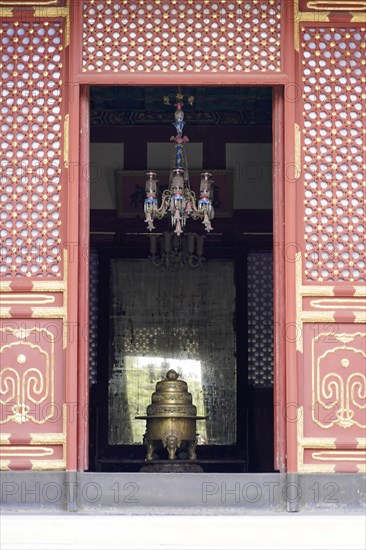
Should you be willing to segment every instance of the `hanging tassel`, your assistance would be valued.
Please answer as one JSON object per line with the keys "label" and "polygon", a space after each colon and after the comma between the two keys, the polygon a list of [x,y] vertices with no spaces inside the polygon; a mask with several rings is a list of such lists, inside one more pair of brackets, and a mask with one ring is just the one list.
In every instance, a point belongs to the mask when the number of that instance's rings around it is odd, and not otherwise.
{"label": "hanging tassel", "polygon": [[203,223],[205,226],[206,231],[208,232],[212,230],[212,226],[207,214],[208,213],[205,213]]}
{"label": "hanging tassel", "polygon": [[192,211],[192,205],[190,201],[187,201],[185,210],[187,214],[190,214]]}
{"label": "hanging tassel", "polygon": [[180,213],[178,209],[176,209],[174,217],[174,221],[178,222],[181,218]]}
{"label": "hanging tassel", "polygon": [[147,224],[147,228],[150,232],[151,231],[156,228],[155,227],[153,223],[153,218],[152,220],[151,213],[149,212],[146,213],[145,221],[148,225]]}
{"label": "hanging tassel", "polygon": [[174,233],[175,233],[179,236],[181,233],[182,235],[182,229],[180,221],[177,221],[176,226]]}

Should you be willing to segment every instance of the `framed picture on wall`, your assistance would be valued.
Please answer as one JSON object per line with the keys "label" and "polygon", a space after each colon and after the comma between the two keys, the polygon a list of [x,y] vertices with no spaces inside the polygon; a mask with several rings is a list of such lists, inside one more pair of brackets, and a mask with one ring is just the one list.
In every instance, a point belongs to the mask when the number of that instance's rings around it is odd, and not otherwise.
{"label": "framed picture on wall", "polygon": [[[133,171],[115,170],[116,202],[117,217],[122,218],[144,218],[144,213],[143,208],[145,197],[145,173],[142,171]],[[233,186],[234,170],[216,169],[212,171],[213,175],[213,204],[215,211],[215,217],[231,217],[233,208]],[[193,170],[189,172],[191,187],[199,198],[200,175],[203,170]],[[159,206],[162,193],[168,186],[169,171],[158,172],[158,177],[159,181],[158,188]]]}

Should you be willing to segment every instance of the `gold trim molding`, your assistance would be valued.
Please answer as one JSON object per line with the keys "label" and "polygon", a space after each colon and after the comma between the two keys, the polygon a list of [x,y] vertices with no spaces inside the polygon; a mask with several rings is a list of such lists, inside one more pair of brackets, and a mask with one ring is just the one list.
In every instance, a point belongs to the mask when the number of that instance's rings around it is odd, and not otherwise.
{"label": "gold trim molding", "polygon": [[[363,299],[366,295],[366,288],[359,286],[354,287],[355,290],[352,296],[340,298],[334,296],[334,286],[328,285],[304,285],[302,282],[303,270],[303,258],[301,252],[297,252],[295,256],[295,283],[296,321],[297,325],[302,328],[302,323],[336,323],[335,316],[337,311],[350,310],[354,317],[351,322],[357,324],[362,324],[366,323],[366,303]],[[296,350],[303,353],[303,331],[300,329],[300,334],[296,342]],[[313,311],[303,309],[303,300],[306,296],[315,299],[310,301],[310,305],[316,309]],[[328,303],[327,309],[323,304]],[[332,298],[332,300],[327,300],[324,298]],[[349,304],[348,306],[341,304]]]}
{"label": "gold trim molding", "polygon": [[65,444],[66,440],[66,433],[30,433],[31,440],[30,445],[48,444],[49,445],[61,445]]}
{"label": "gold trim molding", "polygon": [[301,132],[299,124],[295,123],[295,179],[299,179],[301,175]]}
{"label": "gold trim molding", "polygon": [[[66,6],[57,6],[57,0],[35,0],[31,3],[23,4],[21,8],[28,7],[30,10],[33,9],[33,18],[42,18],[46,19],[51,18],[61,18],[65,19],[64,48],[68,47],[70,43],[70,0],[67,0]],[[17,6],[19,8],[20,0],[0,0],[0,18],[13,17],[13,11]]]}
{"label": "gold trim molding", "polygon": [[310,438],[305,438],[303,435],[303,420],[304,410],[302,406],[298,408],[298,413],[299,417],[297,423],[297,463],[298,472],[311,473],[334,473],[335,469],[335,464],[304,464],[304,450],[313,448],[316,449],[336,449],[336,443],[335,445],[336,438],[318,438],[314,437]]}
{"label": "gold trim molding", "polygon": [[[28,305],[31,310],[30,318],[37,318],[41,319],[54,318],[58,318],[63,319],[63,349],[67,348],[68,328],[67,317],[68,309],[68,250],[64,247],[63,254],[63,279],[58,281],[51,281],[45,280],[32,282],[32,289],[26,292],[11,288],[12,281],[0,282],[0,318],[9,319],[18,317],[11,315],[11,306],[15,306]],[[55,302],[55,296],[43,296],[39,292],[62,293],[62,306],[44,306],[46,304]],[[44,304],[41,306],[33,306],[32,303]],[[6,307],[1,305],[6,303]]]}
{"label": "gold trim molding", "polygon": [[[322,309],[326,309],[330,307],[328,306],[336,305],[337,310],[340,309],[350,309],[353,311],[357,309],[362,311],[366,311],[366,300],[361,298],[361,299],[351,297],[347,299],[347,298],[340,299],[336,298],[329,300],[325,299],[311,300],[310,302],[310,306],[315,308]],[[346,304],[348,305],[341,305]]]}
{"label": "gold trim molding", "polygon": [[66,466],[66,461],[64,460],[31,460],[32,466],[32,470],[38,471],[51,470],[65,470]]}
{"label": "gold trim molding", "polygon": [[67,113],[64,118],[64,164],[65,168],[69,168],[69,113]]}
{"label": "gold trim molding", "polygon": [[[352,14],[351,23],[366,23],[366,2],[363,0],[354,1],[340,0],[334,0],[327,2],[316,0],[307,2],[307,9],[313,9],[313,11],[300,11],[299,6],[299,0],[294,0],[294,46],[296,51],[300,52],[300,23],[306,23],[317,24],[330,22],[329,15],[335,11],[344,11]],[[327,7],[320,4],[329,4]],[[349,22],[344,23],[349,25]]]}
{"label": "gold trim molding", "polygon": [[319,11],[349,11],[351,5],[352,12],[357,11],[366,11],[366,0],[310,0],[307,3],[307,8],[312,10]]}
{"label": "gold trim molding", "polygon": [[312,453],[312,459],[322,461],[327,461],[331,460],[336,461],[357,462],[366,463],[366,451],[362,451],[358,450],[354,451],[350,450],[332,450],[328,451],[316,451]]}
{"label": "gold trim molding", "polygon": [[65,48],[69,46],[70,42],[70,0],[67,0],[66,7],[46,7],[48,6],[40,7],[35,7],[34,13],[34,17],[55,18],[65,18],[65,35],[64,44]]}
{"label": "gold trim molding", "polygon": [[15,292],[11,294],[5,294],[2,296],[0,296],[0,303],[3,305],[29,305],[54,303],[56,297],[52,296],[33,293],[15,293]]}
{"label": "gold trim molding", "polygon": [[[32,8],[36,6],[48,6],[57,4],[58,0],[34,0],[31,2],[24,3],[23,7],[27,7]],[[11,5],[15,7],[16,6],[20,4],[20,0],[0,0],[0,6],[3,5]]]}
{"label": "gold trim molding", "polygon": [[[65,291],[66,284],[64,280],[53,281],[47,280],[40,281],[32,281],[32,289],[28,292],[61,292]],[[11,287],[12,281],[0,281],[0,293],[10,293],[23,292],[21,291],[13,290]]]}
{"label": "gold trim molding", "polygon": [[0,458],[23,457],[29,459],[35,457],[50,456],[54,454],[54,449],[47,447],[37,447],[31,448],[26,445],[14,445],[14,446],[1,449],[0,447]]}
{"label": "gold trim molding", "polygon": [[12,317],[10,313],[10,307],[0,307],[0,318],[10,318]]}
{"label": "gold trim molding", "polygon": [[66,306],[61,306],[57,307],[46,307],[48,308],[40,307],[32,307],[32,311],[31,318],[65,318],[66,316]]}
{"label": "gold trim molding", "polygon": [[[42,471],[43,470],[66,470],[66,458],[67,436],[66,432],[67,426],[67,405],[63,404],[63,432],[59,433],[49,433],[39,432],[30,434],[31,438],[29,446],[24,445],[20,445],[5,449],[0,449],[0,456],[21,456],[24,458],[29,458],[32,465],[32,470]],[[32,459],[32,456],[49,456],[54,453],[54,449],[49,449],[49,446],[62,445],[62,460],[58,459],[54,460],[50,459]],[[10,434],[0,433],[0,445],[10,445]],[[9,465],[11,460],[0,459],[0,470],[9,470]],[[19,450],[19,454],[11,453],[12,449]],[[21,452],[23,449],[28,451],[27,455]],[[42,444],[44,447],[34,447]],[[39,454],[41,448],[43,454]]]}

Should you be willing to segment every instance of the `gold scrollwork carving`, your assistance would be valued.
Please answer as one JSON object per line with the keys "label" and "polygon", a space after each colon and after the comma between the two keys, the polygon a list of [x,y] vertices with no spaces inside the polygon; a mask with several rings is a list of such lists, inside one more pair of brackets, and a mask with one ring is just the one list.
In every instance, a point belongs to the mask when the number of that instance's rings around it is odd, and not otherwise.
{"label": "gold scrollwork carving", "polygon": [[[318,417],[315,405],[312,411],[312,418],[313,422],[323,428],[327,429],[337,425],[345,429],[354,426],[364,429],[366,425],[355,418],[356,411],[366,409],[366,376],[360,372],[347,372],[350,368],[351,362],[349,357],[359,356],[363,365],[366,361],[366,353],[361,349],[344,344],[326,351],[315,360],[315,343],[330,335],[322,333],[312,341],[312,403],[321,406],[325,412],[327,410],[333,412],[322,421]],[[321,367],[321,362],[326,359],[329,361],[331,355],[341,351],[345,356],[340,359],[333,356],[333,368],[339,370],[323,373]],[[350,335],[345,333],[336,335],[338,340],[343,337],[347,339]],[[364,337],[364,333],[355,333],[353,337],[359,336]]]}
{"label": "gold scrollwork carving", "polygon": [[[5,419],[0,420],[0,424],[13,421],[19,424],[31,421],[37,424],[44,424],[54,416],[54,342],[55,338],[52,332],[45,328],[33,327],[25,331],[18,330],[11,327],[1,328],[1,332],[10,332],[19,338],[22,336],[29,337],[32,332],[36,332],[45,335],[51,347],[50,354],[40,346],[23,340],[18,342],[13,342],[3,345],[0,349],[0,353],[8,349],[12,349],[18,346],[26,347],[31,350],[36,351],[43,357],[44,363],[43,368],[37,368],[30,366],[19,371],[12,367],[6,366],[0,371],[0,404],[11,409],[6,412]],[[37,419],[35,413],[34,415],[30,407],[36,407],[48,401],[47,411],[42,411],[42,418]]]}

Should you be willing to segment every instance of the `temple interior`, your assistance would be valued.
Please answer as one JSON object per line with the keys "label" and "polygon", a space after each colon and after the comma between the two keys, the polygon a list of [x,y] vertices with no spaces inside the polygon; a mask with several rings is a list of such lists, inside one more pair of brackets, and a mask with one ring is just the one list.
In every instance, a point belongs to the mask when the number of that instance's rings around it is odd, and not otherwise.
{"label": "temple interior", "polygon": [[[189,219],[181,237],[173,236],[168,217],[155,222],[158,245],[153,245],[144,222],[145,171],[158,171],[160,193],[167,186],[173,146],[169,139],[174,133],[174,98],[168,106],[163,100],[164,96],[174,97],[175,87],[91,87],[90,106],[90,471],[139,471],[144,462],[144,421],[134,418],[145,414],[156,384],[173,367],[188,384],[197,413],[208,418],[197,422],[197,459],[205,472],[273,472],[273,289],[272,176],[272,87],[181,87],[184,96],[194,96],[193,105],[184,105],[186,146],[191,186],[194,190],[199,172],[206,169],[213,174],[213,204],[215,211],[212,232],[206,233],[201,221]],[[166,234],[173,251],[179,251],[179,264],[164,264],[164,238]],[[189,237],[195,241],[194,261],[186,261],[183,244]],[[163,450],[156,458],[165,458]]]}

